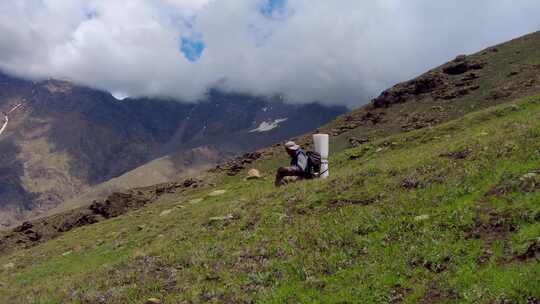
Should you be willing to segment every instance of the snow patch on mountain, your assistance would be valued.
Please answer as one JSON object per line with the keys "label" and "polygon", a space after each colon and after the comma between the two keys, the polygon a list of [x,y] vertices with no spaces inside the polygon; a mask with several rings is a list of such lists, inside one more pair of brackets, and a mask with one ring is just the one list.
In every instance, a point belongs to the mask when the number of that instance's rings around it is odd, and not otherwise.
{"label": "snow patch on mountain", "polygon": [[111,94],[116,100],[121,101],[122,101],[130,97],[129,95],[122,92],[112,92]]}
{"label": "snow patch on mountain", "polygon": [[251,130],[250,133],[259,132],[267,132],[279,127],[279,124],[288,120],[288,118],[280,118],[282,119],[277,119],[273,121],[265,121],[261,123],[258,127],[258,128]]}

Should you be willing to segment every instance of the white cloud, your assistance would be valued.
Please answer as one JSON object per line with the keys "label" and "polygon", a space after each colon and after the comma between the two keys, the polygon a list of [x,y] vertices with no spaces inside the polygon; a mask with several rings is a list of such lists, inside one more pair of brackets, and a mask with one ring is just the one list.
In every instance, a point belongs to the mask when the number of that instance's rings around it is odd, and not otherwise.
{"label": "white cloud", "polygon": [[[408,1],[390,0],[366,1],[288,0],[285,7],[270,18],[260,12],[265,0],[7,0],[0,2],[0,68],[30,78],[47,77],[66,78],[89,86],[136,96],[166,96],[191,101],[201,97],[208,88],[218,86],[225,89],[256,94],[284,93],[291,100],[301,102],[319,101],[352,105],[367,102],[368,98],[395,82],[409,78],[451,58],[460,53],[468,53],[540,28],[540,19],[536,16],[540,6],[538,0],[463,0],[447,1],[413,0]],[[181,37],[202,39],[206,46],[199,60],[191,63],[180,51]]]}
{"label": "white cloud", "polygon": [[163,0],[164,3],[171,6],[179,11],[183,11],[194,12],[201,9],[213,0]]}

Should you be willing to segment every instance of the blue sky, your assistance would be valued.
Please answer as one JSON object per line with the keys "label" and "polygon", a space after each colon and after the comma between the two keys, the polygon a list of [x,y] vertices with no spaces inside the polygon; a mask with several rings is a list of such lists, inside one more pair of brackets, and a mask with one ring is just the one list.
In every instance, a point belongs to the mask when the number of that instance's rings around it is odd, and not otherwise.
{"label": "blue sky", "polygon": [[[180,46],[179,51],[183,54],[185,58],[191,62],[197,62],[203,55],[206,45],[200,33],[194,37],[181,36],[179,41]],[[268,18],[273,19],[281,19],[286,15],[287,5],[287,0],[266,0],[259,6],[259,13]],[[196,23],[196,17],[191,16],[190,20],[186,20],[185,23],[190,30],[193,30],[194,26]],[[268,38],[271,35],[265,34],[264,39]],[[259,41],[257,41],[258,46],[263,44]]]}
{"label": "blue sky", "polygon": [[180,50],[186,58],[188,60],[192,62],[198,61],[202,55],[206,47],[202,39],[201,38],[185,37],[180,37]]}
{"label": "blue sky", "polygon": [[284,15],[286,10],[287,0],[266,0],[260,8],[260,12],[265,16],[271,18],[276,17],[274,16]]}

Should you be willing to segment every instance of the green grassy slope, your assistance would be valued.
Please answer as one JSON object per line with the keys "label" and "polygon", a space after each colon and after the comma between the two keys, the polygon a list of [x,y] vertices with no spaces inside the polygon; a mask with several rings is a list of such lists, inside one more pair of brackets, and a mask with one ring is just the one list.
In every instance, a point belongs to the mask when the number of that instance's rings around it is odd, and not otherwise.
{"label": "green grassy slope", "polygon": [[[473,113],[439,126],[379,138],[366,145],[341,151],[331,158],[332,178],[293,184],[277,190],[272,185],[271,171],[280,159],[264,159],[251,164],[268,175],[264,180],[244,181],[242,175],[231,177],[217,174],[212,182],[216,187],[188,191],[181,197],[171,194],[162,197],[156,204],[121,217],[77,229],[44,244],[0,257],[0,298],[6,303],[142,303],[152,296],[166,303],[438,303],[453,302],[478,303],[531,303],[540,300],[540,266],[538,258],[540,241],[540,96],[536,95]],[[225,195],[209,196],[213,190],[226,190]]]}

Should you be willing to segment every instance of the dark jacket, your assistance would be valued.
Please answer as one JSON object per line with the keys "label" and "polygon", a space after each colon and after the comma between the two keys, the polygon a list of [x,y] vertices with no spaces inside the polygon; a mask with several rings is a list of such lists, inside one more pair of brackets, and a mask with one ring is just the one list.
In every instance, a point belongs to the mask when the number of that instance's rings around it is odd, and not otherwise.
{"label": "dark jacket", "polygon": [[291,159],[290,166],[295,167],[296,167],[300,170],[306,173],[310,173],[308,171],[308,158],[305,152],[301,149],[299,149]]}

